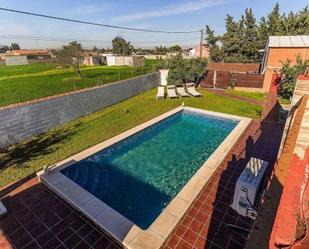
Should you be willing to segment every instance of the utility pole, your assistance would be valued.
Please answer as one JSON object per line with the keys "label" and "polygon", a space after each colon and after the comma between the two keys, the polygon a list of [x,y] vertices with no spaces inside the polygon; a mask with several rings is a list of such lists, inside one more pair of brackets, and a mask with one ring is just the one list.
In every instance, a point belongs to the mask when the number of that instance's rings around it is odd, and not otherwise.
{"label": "utility pole", "polygon": [[200,57],[202,57],[202,56],[203,52],[202,54],[203,50],[203,45],[204,33],[203,29],[201,29],[200,34]]}

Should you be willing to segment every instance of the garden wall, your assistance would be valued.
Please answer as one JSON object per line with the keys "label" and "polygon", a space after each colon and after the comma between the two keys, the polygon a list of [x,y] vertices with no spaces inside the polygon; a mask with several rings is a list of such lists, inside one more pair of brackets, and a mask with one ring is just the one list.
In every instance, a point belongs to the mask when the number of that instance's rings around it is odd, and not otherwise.
{"label": "garden wall", "polygon": [[94,112],[100,109],[117,103],[142,93],[152,88],[156,87],[159,83],[159,73],[152,73],[150,74],[121,81],[102,86],[54,96],[41,99],[0,108],[0,148],[16,143],[47,131],[49,129],[63,123]]}
{"label": "garden wall", "polygon": [[206,87],[204,88],[211,87],[221,88],[225,89],[228,88],[234,74],[236,82],[235,87],[250,88],[256,88],[261,89],[263,88],[263,84],[264,76],[259,74],[239,73],[234,73],[227,71],[222,71],[208,70],[206,75],[204,79],[200,82],[201,87]]}

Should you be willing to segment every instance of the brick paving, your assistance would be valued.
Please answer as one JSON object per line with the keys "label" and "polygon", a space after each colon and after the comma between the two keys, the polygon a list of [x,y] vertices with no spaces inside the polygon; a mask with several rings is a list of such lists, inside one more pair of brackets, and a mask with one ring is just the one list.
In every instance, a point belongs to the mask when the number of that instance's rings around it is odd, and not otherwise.
{"label": "brick paving", "polygon": [[227,228],[227,224],[237,225],[245,229],[251,229],[253,224],[252,220],[238,215],[230,206],[233,197],[235,185],[238,178],[249,159],[253,156],[270,162],[269,175],[276,160],[281,138],[282,130],[283,126],[275,123],[263,122],[253,121],[237,143],[224,160],[220,167],[203,189],[192,205],[186,213],[164,245],[164,249],[169,249],[174,248],[181,249],[188,249],[192,248],[197,249],[201,248],[222,249],[240,249],[245,247],[246,238],[233,233]]}
{"label": "brick paving", "polygon": [[[250,157],[254,156],[270,162],[269,174],[275,162],[283,129],[282,125],[272,122],[265,122],[266,116],[264,121],[253,120],[232,149],[186,213],[164,245],[164,249],[179,248],[199,248],[224,249],[243,248],[246,238],[237,236],[227,229],[226,224],[234,224],[250,230],[253,224],[252,220],[240,216],[233,210],[229,206],[232,200],[236,181]],[[54,194],[37,181],[35,177],[9,192],[4,188],[0,194],[5,193],[4,203],[9,211],[8,215],[0,219],[0,249],[19,248],[25,249],[32,248],[121,248],[116,241],[100,230],[89,220]]]}
{"label": "brick paving", "polygon": [[100,248],[117,249],[121,248],[116,242],[101,231],[91,222],[85,217],[63,201],[41,184],[37,182],[37,178],[33,178],[8,194],[2,199],[9,211],[7,215],[0,219],[0,248],[3,249],[19,248],[24,249],[34,249],[38,248],[49,249],[56,249],[74,248],[78,249],[85,248]]}

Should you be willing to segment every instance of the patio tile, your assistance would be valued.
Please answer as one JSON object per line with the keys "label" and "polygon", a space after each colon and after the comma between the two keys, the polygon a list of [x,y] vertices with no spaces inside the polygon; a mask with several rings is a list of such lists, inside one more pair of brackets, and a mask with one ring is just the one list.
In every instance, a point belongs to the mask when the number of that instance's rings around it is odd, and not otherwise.
{"label": "patio tile", "polygon": [[180,237],[176,236],[171,236],[173,237],[169,238],[166,245],[170,248],[176,248],[176,247],[180,240]]}
{"label": "patio tile", "polygon": [[84,238],[87,243],[91,245],[93,245],[102,237],[102,233],[95,229],[94,229]]}
{"label": "patio tile", "polygon": [[194,219],[188,228],[190,230],[198,234],[201,230],[203,228],[204,224],[195,219]]}
{"label": "patio tile", "polygon": [[185,241],[186,240],[181,239],[178,244],[176,248],[177,249],[190,249],[194,247]]}
{"label": "patio tile", "polygon": [[74,248],[77,244],[81,242],[82,240],[78,235],[74,233],[73,235],[72,235],[64,241],[63,242],[64,245],[68,248]]}
{"label": "patio tile", "polygon": [[103,248],[107,248],[111,245],[111,241],[104,236],[103,236],[100,238],[92,244],[93,248],[99,248],[97,249]]}
{"label": "patio tile", "polygon": [[182,238],[191,245],[193,246],[198,237],[198,234],[188,229],[184,234]]}

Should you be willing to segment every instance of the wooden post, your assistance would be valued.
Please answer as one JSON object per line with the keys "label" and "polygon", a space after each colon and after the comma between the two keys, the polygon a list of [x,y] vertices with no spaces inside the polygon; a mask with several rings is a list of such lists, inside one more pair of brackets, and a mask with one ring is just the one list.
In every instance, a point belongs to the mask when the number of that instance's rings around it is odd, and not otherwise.
{"label": "wooden post", "polygon": [[203,29],[199,32],[201,32],[200,41],[200,57],[202,57],[203,47],[203,33],[204,35]]}

